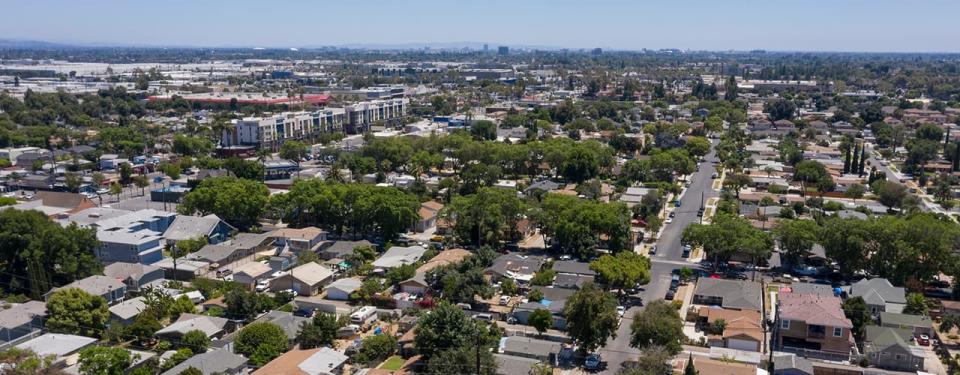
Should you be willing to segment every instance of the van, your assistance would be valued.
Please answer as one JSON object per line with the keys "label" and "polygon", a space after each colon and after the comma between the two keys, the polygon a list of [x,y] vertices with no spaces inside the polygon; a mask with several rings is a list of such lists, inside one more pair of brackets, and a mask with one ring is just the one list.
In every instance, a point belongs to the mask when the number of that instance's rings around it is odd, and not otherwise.
{"label": "van", "polygon": [[493,321],[493,317],[491,314],[487,313],[481,313],[474,315],[473,318],[484,321],[488,322],[492,322]]}
{"label": "van", "polygon": [[348,338],[356,336],[360,330],[360,326],[353,324],[338,329],[337,334],[338,338]]}
{"label": "van", "polygon": [[366,323],[370,321],[376,320],[376,308],[373,306],[364,306],[359,309],[350,315],[350,323],[359,325]]}

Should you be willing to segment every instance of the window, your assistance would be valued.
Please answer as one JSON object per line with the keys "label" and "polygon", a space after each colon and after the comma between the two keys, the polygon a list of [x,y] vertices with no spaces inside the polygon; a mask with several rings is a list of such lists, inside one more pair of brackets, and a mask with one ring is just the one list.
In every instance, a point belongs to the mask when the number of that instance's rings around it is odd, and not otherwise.
{"label": "window", "polygon": [[784,329],[790,329],[790,321],[788,320],[782,320],[781,323],[781,328]]}
{"label": "window", "polygon": [[836,337],[841,337],[842,335],[842,328],[838,327],[834,327],[833,332],[833,336]]}
{"label": "window", "polygon": [[904,358],[905,357],[901,354],[896,354],[895,356],[895,360],[898,361],[902,361]]}

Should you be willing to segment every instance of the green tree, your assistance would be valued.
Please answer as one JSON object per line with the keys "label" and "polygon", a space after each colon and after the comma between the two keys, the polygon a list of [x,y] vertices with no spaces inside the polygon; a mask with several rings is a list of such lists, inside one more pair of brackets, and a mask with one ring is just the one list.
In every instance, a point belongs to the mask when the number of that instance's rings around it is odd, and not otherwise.
{"label": "green tree", "polygon": [[[467,373],[476,374],[477,352],[473,344],[468,343],[463,346],[454,347],[440,350],[427,361],[426,374],[431,375],[446,375],[454,373]],[[491,352],[487,350],[479,350],[480,370],[479,375],[497,375],[497,364]]]}
{"label": "green tree", "polygon": [[126,330],[128,335],[132,337],[140,344],[145,344],[152,340],[157,331],[163,328],[163,326],[155,315],[151,313],[141,313]]}
{"label": "green tree", "polygon": [[160,370],[164,372],[172,368],[181,363],[194,356],[191,350],[187,348],[181,348],[163,362]]}
{"label": "green tree", "polygon": [[270,323],[261,322],[259,323],[253,323],[243,328],[237,336],[235,343],[235,351],[248,357],[251,363],[257,366],[261,366],[269,362],[284,352],[288,349],[287,337],[282,328],[274,324]]}
{"label": "green tree", "polygon": [[540,286],[548,286],[553,284],[553,281],[556,276],[556,272],[550,269],[544,269],[546,270],[541,270],[535,273],[530,282],[531,285]]}
{"label": "green tree", "polygon": [[[463,310],[447,302],[440,302],[435,309],[428,314],[422,315],[415,330],[415,345],[418,351],[429,362],[436,356],[446,350],[453,350],[450,348],[463,348],[472,347],[483,332],[478,322],[466,316]],[[480,344],[486,348],[492,347],[498,339],[489,339]],[[484,348],[483,352],[488,351]]]}
{"label": "green tree", "polygon": [[590,263],[590,269],[596,271],[599,277],[599,281],[609,289],[617,289],[621,294],[623,289],[631,288],[638,284],[645,284],[649,282],[650,278],[650,261],[647,257],[637,254],[632,251],[622,251],[612,255],[604,255]]}
{"label": "green tree", "polygon": [[390,357],[397,350],[397,341],[394,336],[385,334],[373,335],[363,339],[360,346],[359,352],[355,358],[355,362],[369,364],[378,363]]}
{"label": "green tree", "polygon": [[259,182],[231,177],[214,177],[203,181],[183,198],[183,203],[177,208],[180,213],[189,215],[194,214],[204,215],[214,214],[239,229],[244,230],[256,225],[259,217],[263,214],[268,202],[269,191],[265,185]]}
{"label": "green tree", "polygon": [[906,297],[906,304],[903,310],[903,314],[922,315],[928,315],[929,309],[923,294],[919,293],[909,293]]}
{"label": "green tree", "polygon": [[529,324],[534,327],[537,331],[541,335],[554,325],[554,321],[552,313],[546,309],[537,309],[529,315],[528,320]]}
{"label": "green tree", "polygon": [[300,165],[301,161],[308,153],[307,149],[308,149],[307,145],[298,141],[285,141],[279,151],[279,157],[285,159],[292,161],[296,163],[298,176],[300,175]]}
{"label": "green tree", "polygon": [[662,300],[658,300],[650,303],[640,312],[635,315],[631,328],[631,346],[643,349],[653,346],[661,346],[673,356],[681,351],[681,342],[684,335],[682,331],[682,321],[676,308]]}
{"label": "green tree", "polygon": [[812,160],[805,160],[796,164],[794,176],[794,180],[801,181],[803,188],[803,193],[805,194],[806,187],[810,185],[814,185],[822,192],[832,188],[833,181],[825,166],[820,162]]}
{"label": "green tree", "polygon": [[692,353],[688,357],[687,363],[684,370],[684,375],[699,375],[699,373],[696,369],[693,363]]}
{"label": "green tree", "polygon": [[769,101],[764,104],[764,112],[767,112],[771,120],[775,121],[783,119],[790,120],[794,117],[796,110],[796,106],[792,101],[784,99],[774,99],[776,100]]}
{"label": "green tree", "polygon": [[879,202],[885,206],[891,209],[899,207],[908,193],[906,189],[903,185],[885,180],[878,180],[871,184],[871,189],[878,198]]}
{"label": "green tree", "polygon": [[192,330],[187,332],[182,336],[180,344],[183,347],[188,348],[195,353],[201,353],[205,352],[210,343],[210,339],[203,331],[197,330]]}
{"label": "green tree", "polygon": [[132,181],[132,177],[133,171],[132,166],[128,163],[121,163],[119,169],[120,179],[120,183],[124,186],[129,185]]}
{"label": "green tree", "polygon": [[204,375],[204,373],[200,370],[192,366],[179,373],[178,375]]}
{"label": "green tree", "polygon": [[250,180],[261,181],[264,179],[265,168],[264,165],[256,161],[246,160],[236,157],[232,157],[223,162],[223,167],[232,173],[236,177]]}
{"label": "green tree", "polygon": [[297,337],[297,342],[300,344],[301,348],[308,349],[332,344],[337,337],[337,332],[342,327],[335,315],[324,313],[318,313],[311,322],[304,322]]}
{"label": "green tree", "polygon": [[486,120],[480,120],[472,122],[470,130],[472,135],[476,138],[480,140],[496,140],[497,136],[497,126],[493,122]]}
{"label": "green tree", "polygon": [[79,288],[65,288],[52,293],[47,299],[46,306],[48,316],[45,326],[48,330],[55,332],[95,337],[99,337],[104,331],[109,315],[106,301],[101,296],[93,296]]}
{"label": "green tree", "polygon": [[842,304],[842,308],[847,319],[850,319],[853,325],[853,333],[855,338],[859,341],[863,339],[865,330],[865,326],[872,324],[873,320],[868,307],[864,300],[860,297],[855,297],[845,300]]}
{"label": "green tree", "polygon": [[116,196],[118,201],[119,201],[121,195],[123,191],[123,187],[118,182],[114,182],[110,185],[109,190],[109,194]]}
{"label": "green tree", "polygon": [[514,279],[506,278],[501,282],[501,294],[511,296],[516,294],[518,290],[516,283],[512,280]]}
{"label": "green tree", "polygon": [[737,198],[739,198],[739,193],[743,187],[745,187],[752,183],[752,179],[747,175],[740,173],[732,173],[724,177],[723,186],[726,188],[733,190]]}
{"label": "green tree", "polygon": [[130,366],[135,359],[127,349],[113,347],[93,346],[81,350],[79,358],[80,370],[83,374],[96,375],[123,375],[125,370]]}
{"label": "green tree", "polygon": [[854,204],[858,198],[859,199],[863,197],[866,191],[866,186],[856,183],[847,187],[847,189],[844,193],[845,196],[854,200]]}
{"label": "green tree", "polygon": [[703,137],[691,136],[687,137],[685,142],[684,147],[690,155],[696,157],[700,157],[706,155],[710,150],[711,146],[710,141]]}
{"label": "green tree", "polygon": [[564,307],[564,316],[566,320],[568,333],[575,342],[585,351],[592,351],[605,344],[609,337],[616,337],[616,331],[619,324],[619,317],[616,310],[617,302],[614,296],[595,287],[593,283],[587,282],[569,298]]}
{"label": "green tree", "polygon": [[186,156],[196,156],[209,154],[213,149],[213,145],[209,140],[202,138],[179,134],[174,135],[172,148],[175,153]]}
{"label": "green tree", "polygon": [[800,258],[805,256],[819,240],[820,236],[820,228],[815,221],[809,220],[782,220],[774,229],[774,235],[779,240],[781,249],[785,251],[786,257],[796,265]]}

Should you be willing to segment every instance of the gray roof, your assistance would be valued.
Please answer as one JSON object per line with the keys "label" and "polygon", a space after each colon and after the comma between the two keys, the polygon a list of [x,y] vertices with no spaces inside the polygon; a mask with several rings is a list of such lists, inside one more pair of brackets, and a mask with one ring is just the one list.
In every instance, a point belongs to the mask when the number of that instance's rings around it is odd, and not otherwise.
{"label": "gray roof", "polygon": [[341,366],[347,361],[348,357],[340,352],[327,347],[322,347],[315,353],[306,359],[298,365],[299,369],[309,374],[325,374],[332,373],[331,369],[339,368]]}
{"label": "gray roof", "polygon": [[899,347],[906,351],[910,352],[914,355],[920,357],[924,357],[924,351],[918,346],[913,343],[913,335],[911,330],[877,326],[865,326],[864,351],[866,353],[884,351],[893,346]]}
{"label": "gray roof", "polygon": [[201,370],[206,375],[224,372],[228,370],[240,367],[246,363],[247,359],[242,356],[233,353],[227,349],[216,349],[192,357],[163,373],[161,375],[178,375],[183,371],[191,367]]}
{"label": "gray roof", "polygon": [[497,373],[503,375],[529,375],[532,367],[540,362],[539,360],[497,353],[493,355],[497,365]]}
{"label": "gray roof", "polygon": [[416,263],[423,255],[427,251],[423,246],[411,246],[407,247],[399,246],[393,246],[371,264],[378,268],[394,268],[404,265]]}
{"label": "gray roof", "polygon": [[800,357],[792,353],[774,353],[773,359],[774,367],[774,374],[778,374],[786,372],[786,370],[794,370],[790,374],[795,374],[798,372],[810,375],[814,374],[812,363],[805,358]]}
{"label": "gray roof", "polygon": [[266,241],[270,239],[267,233],[238,233],[231,239],[229,243],[236,248],[241,249],[252,249],[262,245]]}
{"label": "gray roof", "polygon": [[75,281],[60,288],[56,288],[50,291],[54,292],[61,289],[78,288],[92,295],[97,296],[103,295],[115,290],[125,288],[125,285],[115,277],[97,275],[93,275],[83,279]]}
{"label": "gray roof", "polygon": [[532,183],[524,192],[529,192],[535,190],[550,191],[558,189],[560,186],[560,184],[549,180],[542,180]]}
{"label": "gray roof", "polygon": [[44,302],[40,301],[28,301],[28,302],[14,305],[7,309],[0,309],[0,328],[13,328],[22,326],[29,323],[38,317],[46,316],[46,307]]}
{"label": "gray roof", "polygon": [[65,223],[75,223],[79,226],[86,227],[96,223],[99,221],[119,217],[131,213],[132,211],[111,208],[99,207],[93,207],[81,211],[68,217]]}
{"label": "gray roof", "polygon": [[589,263],[573,261],[556,261],[553,265],[552,269],[558,273],[578,274],[583,275],[595,276],[596,272],[590,269],[590,265]]}
{"label": "gray roof", "polygon": [[506,276],[510,273],[517,274],[525,274],[532,275],[539,270],[541,266],[545,261],[543,257],[537,256],[526,256],[512,253],[499,256],[496,258],[491,266],[486,269],[487,272],[495,273],[502,276]]}
{"label": "gray roof", "polygon": [[231,245],[221,244],[207,244],[194,253],[188,256],[192,259],[198,259],[212,263],[219,263],[223,266],[223,261],[227,259],[239,249]]}
{"label": "gray roof", "polygon": [[337,241],[333,242],[330,246],[320,252],[332,254],[336,257],[342,257],[353,253],[354,249],[358,247],[373,246],[371,242],[364,240],[359,241]]}
{"label": "gray roof", "polygon": [[142,296],[127,300],[110,307],[109,310],[111,314],[123,320],[127,320],[136,316],[146,308],[145,298]]}
{"label": "gray roof", "polygon": [[104,267],[104,275],[122,280],[129,278],[138,279],[146,274],[160,270],[160,268],[155,266],[136,263],[115,262]]}
{"label": "gray roof", "polygon": [[203,332],[209,337],[213,336],[222,331],[229,321],[224,318],[201,315],[193,314],[182,314],[177,321],[162,329],[156,332],[157,335],[169,334],[174,333],[182,335],[193,330],[198,330]]}
{"label": "gray roof", "polygon": [[256,320],[258,322],[268,322],[276,325],[282,328],[286,334],[288,339],[292,340],[296,337],[300,330],[302,323],[312,320],[310,318],[294,316],[293,313],[273,310],[264,315]]}
{"label": "gray roof", "polygon": [[95,343],[98,339],[82,336],[65,334],[48,333],[15,346],[20,349],[28,349],[41,356],[54,355],[58,357],[66,356]]}
{"label": "gray roof", "polygon": [[337,280],[327,286],[325,289],[337,289],[345,292],[349,294],[358,289],[362,286],[362,281],[358,279],[354,278],[344,278]]}
{"label": "gray roof", "polygon": [[570,274],[558,274],[555,279],[553,283],[555,287],[564,288],[574,288],[579,289],[582,285],[588,281],[592,281],[595,279],[591,276],[580,275]]}
{"label": "gray roof", "polygon": [[705,278],[701,278],[697,284],[694,295],[722,298],[722,307],[727,308],[743,309],[746,308],[757,310],[762,310],[761,295],[762,289],[759,283],[747,280],[736,280]]}
{"label": "gray roof", "polygon": [[164,237],[169,240],[176,241],[196,238],[209,235],[220,224],[222,220],[214,214],[201,217],[185,215],[178,215],[171,225],[164,233]]}
{"label": "gray roof", "polygon": [[928,328],[932,328],[932,321],[929,316],[905,314],[888,312],[880,312],[880,321],[882,325],[887,326],[911,327]]}
{"label": "gray roof", "polygon": [[850,297],[862,297],[868,305],[883,305],[890,303],[905,304],[905,290],[901,287],[894,287],[887,279],[881,278],[875,278],[873,279],[863,279],[852,285],[849,292]]}
{"label": "gray roof", "polygon": [[316,262],[310,262],[291,269],[290,275],[296,279],[301,281],[311,286],[319,284],[329,279],[333,276],[334,272],[328,268]]}
{"label": "gray roof", "polygon": [[557,342],[536,339],[527,337],[515,336],[510,336],[502,340],[501,347],[501,351],[508,354],[523,354],[541,357],[546,357],[553,353],[558,353],[561,348],[561,344]]}

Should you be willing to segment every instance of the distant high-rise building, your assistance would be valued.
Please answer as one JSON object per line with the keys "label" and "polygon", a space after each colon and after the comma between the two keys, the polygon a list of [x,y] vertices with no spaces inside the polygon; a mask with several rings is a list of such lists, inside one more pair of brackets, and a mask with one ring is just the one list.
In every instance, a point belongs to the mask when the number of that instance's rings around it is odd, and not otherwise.
{"label": "distant high-rise building", "polygon": [[602,53],[602,48],[595,48],[591,51],[592,55],[601,55]]}
{"label": "distant high-rise building", "polygon": [[488,49],[488,44],[484,44],[483,47],[483,52],[488,52],[489,48]]}
{"label": "distant high-rise building", "polygon": [[507,46],[499,46],[498,49],[498,54],[501,55],[508,55],[509,53],[509,47]]}

